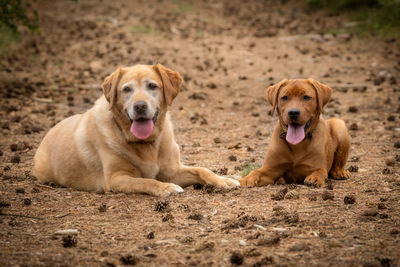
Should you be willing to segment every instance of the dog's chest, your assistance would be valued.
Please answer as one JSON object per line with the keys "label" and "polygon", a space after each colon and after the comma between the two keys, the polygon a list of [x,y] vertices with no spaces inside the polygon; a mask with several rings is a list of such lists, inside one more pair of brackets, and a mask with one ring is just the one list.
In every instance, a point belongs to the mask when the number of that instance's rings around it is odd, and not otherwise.
{"label": "dog's chest", "polygon": [[307,176],[311,173],[310,168],[304,165],[296,165],[287,170],[284,175],[285,179],[289,182],[301,182]]}
{"label": "dog's chest", "polygon": [[131,164],[132,165],[140,172],[140,176],[143,178],[155,178],[157,174],[158,174],[160,169],[158,161],[158,153],[159,152],[154,149],[149,148],[148,150],[144,149],[128,151],[127,155]]}
{"label": "dog's chest", "polygon": [[319,154],[314,151],[310,151],[310,152],[306,154],[304,150],[303,154],[297,153],[287,165],[287,169],[285,173],[285,178],[294,182],[300,182],[306,178],[309,175],[316,170],[319,169],[323,161],[323,157]]}
{"label": "dog's chest", "polygon": [[155,163],[143,162],[140,166],[139,168],[143,178],[156,178],[157,175],[159,171],[159,165]]}

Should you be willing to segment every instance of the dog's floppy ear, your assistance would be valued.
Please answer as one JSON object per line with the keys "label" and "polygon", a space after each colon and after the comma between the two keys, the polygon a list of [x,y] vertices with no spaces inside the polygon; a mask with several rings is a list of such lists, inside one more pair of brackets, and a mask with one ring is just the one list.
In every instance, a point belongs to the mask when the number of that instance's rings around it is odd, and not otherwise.
{"label": "dog's floppy ear", "polygon": [[269,87],[267,89],[265,93],[266,93],[266,98],[269,103],[273,106],[272,113],[273,114],[277,107],[277,105],[279,94],[281,87],[287,84],[288,80],[286,79],[281,81],[280,82]]}
{"label": "dog's floppy ear", "polygon": [[179,73],[167,68],[160,64],[156,64],[154,67],[155,69],[159,74],[161,78],[163,85],[163,92],[165,101],[169,107],[171,104],[173,100],[178,94],[183,81],[183,80]]}
{"label": "dog's floppy ear", "polygon": [[316,92],[317,101],[318,107],[320,112],[322,112],[323,107],[327,104],[330,98],[331,98],[332,90],[330,87],[315,80],[311,78],[310,77],[307,81],[313,86]]}
{"label": "dog's floppy ear", "polygon": [[117,89],[118,83],[122,75],[122,69],[120,66],[118,69],[108,76],[105,79],[102,85],[103,93],[110,105],[110,109],[113,107],[116,101],[117,97]]}

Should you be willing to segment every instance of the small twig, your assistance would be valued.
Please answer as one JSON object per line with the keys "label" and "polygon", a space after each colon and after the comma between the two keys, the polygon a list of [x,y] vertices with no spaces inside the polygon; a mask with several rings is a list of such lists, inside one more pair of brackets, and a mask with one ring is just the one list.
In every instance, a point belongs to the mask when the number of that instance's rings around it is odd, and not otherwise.
{"label": "small twig", "polygon": [[28,218],[32,219],[43,220],[44,218],[32,216],[20,214],[6,213],[0,213],[0,216],[5,216],[20,217]]}
{"label": "small twig", "polygon": [[318,208],[330,206],[341,206],[338,204],[324,204],[322,205],[312,206],[301,208],[302,209],[309,209]]}
{"label": "small twig", "polygon": [[130,209],[128,204],[126,202],[125,204],[127,208],[128,212],[130,212]]}
{"label": "small twig", "polygon": [[297,239],[301,239],[306,240],[315,239],[318,237],[313,236],[315,237],[298,237],[294,236],[291,238]]}
{"label": "small twig", "polygon": [[37,186],[46,188],[51,189],[56,189],[52,187],[44,184],[36,184]]}
{"label": "small twig", "polygon": [[61,218],[71,215],[71,213],[66,213],[64,214],[56,215],[55,218]]}
{"label": "small twig", "polygon": [[44,98],[33,97],[33,101],[34,100],[38,102],[45,103],[52,103],[53,101],[52,99],[48,99]]}

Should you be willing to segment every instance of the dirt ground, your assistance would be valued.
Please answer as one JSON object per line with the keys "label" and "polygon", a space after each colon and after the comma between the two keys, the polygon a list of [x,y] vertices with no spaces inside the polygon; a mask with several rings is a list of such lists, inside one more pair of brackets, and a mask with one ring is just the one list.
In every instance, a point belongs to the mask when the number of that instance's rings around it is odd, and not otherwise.
{"label": "dirt ground", "polygon": [[[40,16],[40,35],[26,34],[21,42],[13,45],[8,53],[0,58],[0,265],[5,266],[114,266],[128,264],[147,266],[228,266],[236,263],[251,266],[400,266],[400,60],[399,40],[381,40],[376,37],[361,37],[346,33],[353,23],[344,17],[310,9],[301,1],[209,1],[181,1],[153,0],[141,1],[61,0],[36,2]],[[33,155],[46,132],[56,123],[66,117],[87,110],[101,94],[100,86],[105,76],[121,65],[152,64],[159,62],[180,72],[186,81],[171,110],[175,132],[184,164],[208,167],[219,174],[238,176],[262,163],[276,117],[270,115],[271,108],[264,99],[265,88],[285,78],[312,77],[334,88],[332,99],[323,112],[325,117],[339,116],[345,120],[352,136],[350,157],[347,167],[352,172],[350,180],[330,181],[325,188],[313,188],[298,184],[277,185],[260,188],[242,188],[228,192],[209,187],[187,187],[184,193],[163,199],[146,195],[98,194],[40,184],[31,174]],[[56,230],[77,229],[78,235],[55,235]]]}

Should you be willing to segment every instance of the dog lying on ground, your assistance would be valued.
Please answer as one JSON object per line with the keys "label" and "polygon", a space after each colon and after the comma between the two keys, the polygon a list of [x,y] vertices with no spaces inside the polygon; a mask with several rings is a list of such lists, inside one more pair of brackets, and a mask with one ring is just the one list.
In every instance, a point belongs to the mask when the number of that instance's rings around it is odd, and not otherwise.
{"label": "dog lying on ground", "polygon": [[158,64],[153,66],[145,65],[138,65],[126,68],[119,68],[113,73],[107,77],[102,85],[104,95],[98,99],[93,107],[84,114],[76,115],[63,120],[49,131],[38,148],[34,158],[34,175],[42,182],[51,182],[81,190],[106,192],[145,193],[157,196],[165,196],[183,191],[182,187],[196,183],[209,184],[219,187],[230,188],[239,186],[239,181],[218,176],[206,168],[185,166],[181,164],[179,147],[174,139],[172,124],[168,112],[168,108],[178,93],[182,83],[182,77],[178,73]]}
{"label": "dog lying on ground", "polygon": [[329,176],[334,179],[345,179],[349,177],[349,173],[344,168],[349,154],[350,140],[347,128],[342,120],[335,118],[325,120],[320,117],[323,107],[328,103],[332,92],[331,88],[312,79],[296,79],[292,80],[284,80],[266,89],[266,98],[273,107],[273,111],[277,111],[279,119],[275,127],[262,167],[253,171],[245,177],[239,179],[242,186],[262,186],[274,183],[281,178],[288,182],[303,182],[307,185],[321,186]]}

